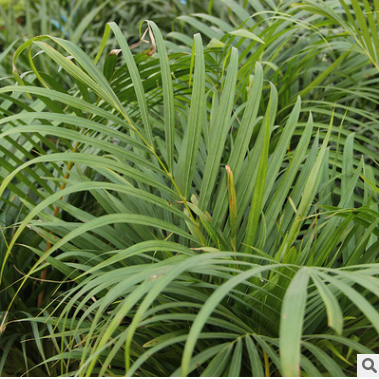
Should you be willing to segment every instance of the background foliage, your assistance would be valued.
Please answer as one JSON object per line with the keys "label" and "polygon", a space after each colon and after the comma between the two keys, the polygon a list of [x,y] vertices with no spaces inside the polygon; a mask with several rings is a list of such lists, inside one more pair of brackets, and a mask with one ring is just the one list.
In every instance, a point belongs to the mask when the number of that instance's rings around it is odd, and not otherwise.
{"label": "background foliage", "polygon": [[68,2],[51,0],[19,3],[18,7],[3,7],[0,104],[1,250],[1,375],[184,376],[356,376],[356,353],[377,353],[379,340],[378,189],[378,70],[379,64],[378,1],[235,1],[231,0],[150,2]]}

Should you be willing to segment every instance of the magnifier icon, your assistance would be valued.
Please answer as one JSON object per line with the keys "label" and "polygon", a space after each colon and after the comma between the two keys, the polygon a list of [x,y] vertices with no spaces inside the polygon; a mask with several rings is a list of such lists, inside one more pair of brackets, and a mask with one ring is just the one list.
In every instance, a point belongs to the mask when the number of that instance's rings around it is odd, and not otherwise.
{"label": "magnifier icon", "polygon": [[[375,373],[377,373],[377,371],[374,366],[374,362],[373,359],[369,358],[367,358],[362,361],[362,367],[366,370],[371,370]],[[367,365],[366,363],[367,361]]]}

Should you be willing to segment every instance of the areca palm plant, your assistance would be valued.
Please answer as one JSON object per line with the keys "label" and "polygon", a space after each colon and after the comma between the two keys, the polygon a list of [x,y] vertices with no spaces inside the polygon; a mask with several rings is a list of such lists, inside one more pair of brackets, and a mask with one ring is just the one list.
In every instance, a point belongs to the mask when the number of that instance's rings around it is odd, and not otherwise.
{"label": "areca palm plant", "polygon": [[[1,88],[1,197],[4,222],[1,277],[3,287],[1,328],[4,354],[0,366],[3,371],[7,357],[15,356],[14,341],[32,339],[23,346],[25,370],[52,375],[133,376],[346,376],[355,375],[356,353],[377,353],[379,341],[378,191],[377,92],[371,85],[377,81],[378,35],[374,10],[367,2],[285,3],[250,1],[246,4],[224,0],[226,17],[201,14],[179,17],[178,24],[199,30],[191,39],[178,28],[164,39],[158,25],[148,20],[142,39],[151,42],[148,49],[133,55],[119,26],[108,22],[96,57],[90,57],[73,42],[52,36],[38,36],[20,45],[13,58],[16,85]],[[49,62],[49,74],[31,58],[36,52]],[[19,60],[29,55],[30,72],[17,70]],[[30,306],[13,311],[23,297]],[[117,42],[110,52],[106,51],[110,38]]]}

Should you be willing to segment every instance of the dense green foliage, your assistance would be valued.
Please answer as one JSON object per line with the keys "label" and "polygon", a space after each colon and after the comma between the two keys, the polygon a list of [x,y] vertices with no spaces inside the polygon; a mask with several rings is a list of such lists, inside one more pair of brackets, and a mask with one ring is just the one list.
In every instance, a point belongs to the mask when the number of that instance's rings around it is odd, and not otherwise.
{"label": "dense green foliage", "polygon": [[[115,2],[97,4],[80,0],[74,13],[66,1],[27,3],[24,22],[7,24],[1,41],[5,47],[1,77],[8,84],[0,88],[1,265],[0,320],[0,375],[155,376],[356,376],[356,353],[379,353],[379,215],[378,202],[379,122],[378,103],[379,59],[378,0],[278,1],[236,0],[149,2],[119,2],[119,18],[112,22]],[[67,21],[62,31],[50,23],[63,15]],[[143,44],[135,46],[140,27]]]}

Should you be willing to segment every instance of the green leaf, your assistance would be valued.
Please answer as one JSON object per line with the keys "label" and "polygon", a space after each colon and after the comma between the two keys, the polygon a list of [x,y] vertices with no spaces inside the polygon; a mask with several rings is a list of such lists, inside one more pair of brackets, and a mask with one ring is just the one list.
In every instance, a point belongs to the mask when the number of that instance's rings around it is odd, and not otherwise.
{"label": "green leaf", "polygon": [[251,376],[258,377],[263,377],[264,375],[264,371],[262,365],[262,360],[253,341],[250,336],[247,335],[246,338],[247,351],[248,351],[251,369]]}
{"label": "green leaf", "polygon": [[210,42],[208,43],[207,48],[211,48],[209,49],[216,48],[223,48],[225,47],[225,43],[222,42],[215,38],[212,38]]}
{"label": "green leaf", "polygon": [[281,364],[284,376],[299,376],[300,374],[301,341],[304,318],[307,294],[309,275],[307,268],[301,268],[296,274],[292,280],[285,294],[282,307],[280,329],[280,352]]}
{"label": "green leaf", "polygon": [[132,79],[138,102],[140,109],[140,113],[145,129],[147,137],[147,140],[150,146],[150,149],[153,149],[153,139],[151,127],[149,120],[148,109],[142,82],[141,78],[139,74],[138,69],[129,47],[119,27],[114,22],[110,22],[112,23],[107,24],[107,28],[111,28],[115,35],[123,53],[125,57],[126,63]]}
{"label": "green leaf", "polygon": [[237,30],[230,32],[229,33],[229,34],[245,38],[251,39],[260,43],[265,44],[265,42],[253,33],[245,29],[237,29]]}
{"label": "green leaf", "polygon": [[328,325],[336,331],[340,335],[342,334],[343,326],[343,315],[337,299],[329,288],[317,275],[317,271],[310,270],[310,274],[325,305],[328,316]]}
{"label": "green leaf", "polygon": [[201,377],[217,377],[221,376],[229,360],[229,357],[232,351],[233,347],[233,345],[228,345],[216,355],[204,371],[202,372]]}
{"label": "green leaf", "polygon": [[259,221],[263,205],[262,203],[263,199],[266,181],[268,166],[268,161],[270,137],[271,132],[270,127],[270,120],[271,96],[268,107],[265,119],[264,126],[263,124],[264,129],[263,146],[262,146],[258,164],[258,171],[256,180],[249,214],[245,240],[245,251],[249,251],[254,246],[258,229]]}
{"label": "green leaf", "polygon": [[239,377],[240,375],[241,366],[242,360],[242,343],[241,339],[238,339],[236,343],[230,365],[228,376],[231,377]]}
{"label": "green leaf", "polygon": [[152,21],[148,21],[148,24],[154,34],[159,55],[160,66],[162,73],[162,84],[164,103],[163,101],[164,111],[165,139],[167,154],[167,161],[168,169],[171,174],[173,169],[174,153],[175,123],[175,110],[171,72],[168,58],[162,34],[156,24]]}
{"label": "green leaf", "polygon": [[183,142],[183,147],[180,152],[178,165],[177,168],[178,184],[185,199],[189,197],[198,157],[200,139],[202,128],[202,123],[206,116],[205,97],[205,69],[204,56],[201,37],[198,33],[194,37],[195,63],[194,80],[191,103],[188,118],[187,128],[185,131],[185,136]]}
{"label": "green leaf", "polygon": [[210,139],[208,149],[208,155],[206,163],[202,182],[200,190],[199,208],[204,211],[208,208],[211,197],[219,171],[219,166],[230,125],[230,116],[232,111],[237,77],[238,63],[238,51],[234,48],[232,48],[228,70],[226,77],[218,112],[217,113],[214,120],[210,125],[212,133]]}

